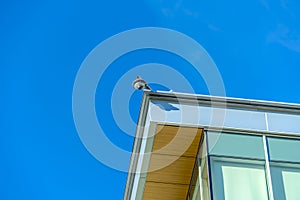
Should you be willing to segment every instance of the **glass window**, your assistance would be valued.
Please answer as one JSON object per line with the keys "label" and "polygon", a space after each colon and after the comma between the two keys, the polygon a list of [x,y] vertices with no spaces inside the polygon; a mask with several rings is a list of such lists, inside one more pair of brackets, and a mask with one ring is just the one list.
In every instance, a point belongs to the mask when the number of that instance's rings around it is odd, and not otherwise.
{"label": "glass window", "polygon": [[268,193],[266,180],[265,173],[265,169],[263,163],[259,163],[256,161],[249,161],[238,159],[223,159],[211,157],[212,186],[213,190],[213,195],[214,199],[237,200],[268,200]]}
{"label": "glass window", "polygon": [[272,163],[271,166],[271,171],[273,188],[274,196],[275,200],[299,200],[300,178],[300,166],[288,164],[280,163],[282,164],[276,163]]}
{"label": "glass window", "polygon": [[149,113],[151,120],[156,121],[161,121],[178,123],[185,124],[193,124],[209,126],[214,127],[225,127],[238,128],[250,130],[267,130],[265,118],[265,113],[260,111],[240,109],[213,107],[206,105],[202,105],[178,102],[171,102],[152,100],[149,106]]}
{"label": "glass window", "polygon": [[263,140],[261,136],[245,135],[237,134],[212,132],[207,132],[208,137],[209,155],[220,155],[238,157],[256,158],[260,159],[264,159],[264,153]]}
{"label": "glass window", "polygon": [[195,163],[195,165],[189,190],[188,198],[191,200],[207,200],[211,199],[209,197],[208,174],[207,155],[205,137],[202,141],[201,148],[200,148],[197,160]]}
{"label": "glass window", "polygon": [[288,132],[291,133],[300,133],[300,125],[299,127],[300,121],[300,115],[287,114],[277,113],[269,113],[267,114],[268,122],[268,126],[270,131]]}
{"label": "glass window", "polygon": [[[196,167],[195,171],[193,171],[198,174],[199,174],[199,170],[202,170],[202,175],[204,171],[205,172],[205,178],[197,176],[195,173],[195,175],[192,180],[189,195],[188,195],[190,200],[209,200],[209,192],[207,178],[207,174],[205,171],[206,169],[201,169],[201,167]],[[204,182],[204,187],[203,189],[203,184]],[[201,180],[202,182],[200,182]]]}
{"label": "glass window", "polygon": [[[204,142],[203,145],[200,150],[201,159],[200,160],[200,165],[199,170],[201,170],[201,182],[198,182],[202,184],[201,185],[200,189],[202,189],[202,196],[204,200],[209,200],[210,198],[210,193],[208,177],[209,177],[208,174],[209,169],[208,168],[208,161],[207,147],[206,142]],[[204,136],[204,141],[207,141],[206,140],[206,136]]]}
{"label": "glass window", "polygon": [[200,192],[199,175],[198,164],[196,161],[194,169],[192,176],[192,179],[190,185],[188,196],[188,199],[191,200],[200,200]]}
{"label": "glass window", "polygon": [[287,139],[271,137],[269,138],[268,139],[269,150],[270,156],[270,160],[273,161],[285,161],[296,162],[300,162],[300,152],[299,154],[300,146],[300,140],[292,139]]}
{"label": "glass window", "polygon": [[244,129],[261,130],[266,130],[265,115],[263,112],[247,110],[230,109],[226,109],[226,115],[224,125],[226,127],[240,128]]}
{"label": "glass window", "polygon": [[200,190],[199,179],[197,179],[197,180],[194,192],[192,199],[193,200],[200,200]]}
{"label": "glass window", "polygon": [[270,137],[268,140],[270,163],[271,174],[273,190],[275,200],[299,200],[300,178],[300,156],[299,152],[300,146],[300,140]]}

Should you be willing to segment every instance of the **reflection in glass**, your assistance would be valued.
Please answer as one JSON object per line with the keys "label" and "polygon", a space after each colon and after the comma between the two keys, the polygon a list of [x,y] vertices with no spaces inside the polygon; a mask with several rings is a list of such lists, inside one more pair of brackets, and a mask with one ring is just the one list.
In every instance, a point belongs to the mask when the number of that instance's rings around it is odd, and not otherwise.
{"label": "reflection in glass", "polygon": [[298,115],[289,114],[281,113],[267,113],[268,122],[268,126],[270,131],[295,133],[300,133],[300,125],[299,127],[300,121],[300,116]]}
{"label": "reflection in glass", "polygon": [[263,140],[261,136],[245,135],[237,134],[212,132],[208,132],[207,135],[208,136],[209,154],[214,155],[219,155],[239,157],[244,157],[253,158],[264,159],[264,155]]}
{"label": "reflection in glass", "polygon": [[284,171],[282,172],[284,187],[286,198],[286,199],[291,200],[299,200],[299,196],[300,182],[300,173],[298,172],[294,172]]}
{"label": "reflection in glass", "polygon": [[[188,196],[188,199],[191,200],[200,200],[200,193],[199,176],[199,169],[198,164],[196,161],[194,168],[193,174],[192,175],[192,179],[190,185]],[[199,198],[197,197],[198,195],[199,197]]]}
{"label": "reflection in glass", "polygon": [[163,110],[166,111],[179,110],[179,108],[175,106],[170,103],[161,101],[152,101],[152,103],[156,105]]}
{"label": "reflection in glass", "polygon": [[299,162],[300,160],[300,152],[299,154],[300,146],[300,140],[291,139],[287,139],[271,137],[269,139],[268,137],[268,141],[270,156],[270,160],[273,161],[282,161]]}
{"label": "reflection in glass", "polygon": [[189,190],[188,198],[191,200],[209,200],[209,194],[208,175],[207,154],[206,147],[206,143],[205,134],[203,139],[195,165]]}
{"label": "reflection in glass", "polygon": [[[201,105],[188,103],[163,101],[159,100],[152,100],[149,106],[150,110],[150,115],[151,120],[186,124],[195,124],[204,126],[219,127],[236,128],[252,130],[267,130],[265,118],[265,113],[260,111],[240,109],[213,107],[205,105]],[[164,116],[163,118],[160,116]]]}
{"label": "reflection in glass", "polygon": [[[268,200],[268,193],[264,165],[247,161],[246,163],[242,160],[231,162],[220,160],[215,159],[217,158],[211,158],[212,170],[212,177],[213,195],[214,199],[237,200]],[[231,158],[230,161],[234,161]]]}
{"label": "reflection in glass", "polygon": [[286,164],[282,163],[272,163],[271,166],[271,172],[273,185],[274,193],[275,200],[299,200],[300,178],[300,170],[299,165]]}
{"label": "reflection in glass", "polygon": [[267,199],[267,195],[266,190],[262,190],[262,188],[265,188],[266,184],[265,185],[264,170],[262,169],[258,169],[243,167],[236,167],[224,166],[222,167],[222,171],[224,182],[224,187],[225,199],[245,199],[243,200],[250,199]]}
{"label": "reflection in glass", "polygon": [[244,129],[259,130],[266,130],[265,116],[264,112],[254,111],[252,110],[226,109],[226,115],[224,125],[226,127],[240,128]]}
{"label": "reflection in glass", "polygon": [[[206,143],[205,142],[200,150],[201,160],[200,166],[201,172],[201,180],[202,196],[204,200],[209,200],[210,198],[209,182],[208,179],[208,170],[209,172],[207,161],[208,160],[207,149]],[[206,142],[206,139],[205,140]]]}
{"label": "reflection in glass", "polygon": [[198,178],[196,183],[195,188],[193,195],[192,200],[200,200],[200,191],[199,178]]}

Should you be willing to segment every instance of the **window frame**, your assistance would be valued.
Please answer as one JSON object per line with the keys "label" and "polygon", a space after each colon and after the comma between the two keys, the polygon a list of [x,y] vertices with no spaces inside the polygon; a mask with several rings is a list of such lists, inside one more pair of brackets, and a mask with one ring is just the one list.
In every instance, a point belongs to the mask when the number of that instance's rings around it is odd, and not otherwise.
{"label": "window frame", "polygon": [[[207,164],[206,169],[198,168],[202,170],[207,170],[208,182],[208,199],[209,200],[214,200],[213,194],[212,181],[212,176],[211,172],[212,168],[211,164],[211,159],[212,155],[208,153],[209,151],[207,132],[212,131],[216,131],[224,133],[233,134],[247,135],[260,136],[263,138],[264,154],[265,152],[264,159],[250,158],[245,158],[236,156],[225,156],[228,159],[238,159],[240,158],[249,160],[251,162],[260,162],[262,161],[266,163],[264,164],[265,170],[268,196],[269,200],[277,200],[274,197],[272,177],[270,168],[273,163],[279,164],[283,162],[273,161],[270,160],[270,156],[268,142],[268,138],[272,137],[286,139],[295,139],[300,141],[300,135],[281,133],[247,130],[243,130],[231,128],[225,128],[221,130],[219,128],[209,127],[199,127],[202,128],[204,133],[201,140],[199,147],[205,146],[207,154],[207,158],[206,162]],[[288,162],[284,161],[285,166],[288,164],[294,164],[294,162]],[[213,155],[213,156],[218,158],[224,157],[223,155]],[[201,162],[197,162],[197,166],[201,168]],[[203,185],[202,187],[200,183],[201,190],[200,190],[203,194]],[[300,159],[299,161],[299,170],[300,168]],[[204,196],[204,200],[208,200],[206,199]],[[203,197],[202,193],[201,195]]]}

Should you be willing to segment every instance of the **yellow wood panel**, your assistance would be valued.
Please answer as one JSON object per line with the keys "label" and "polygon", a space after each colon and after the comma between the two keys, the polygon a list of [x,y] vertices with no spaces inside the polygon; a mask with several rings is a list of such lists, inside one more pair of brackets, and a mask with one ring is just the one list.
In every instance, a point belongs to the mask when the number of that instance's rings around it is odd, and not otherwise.
{"label": "yellow wood panel", "polygon": [[143,197],[144,200],[160,200],[158,199],[167,200],[181,200],[186,198],[196,158],[198,151],[200,140],[203,130],[198,128],[158,125],[156,129],[156,134],[154,138],[152,151]]}
{"label": "yellow wood panel", "polygon": [[188,190],[188,185],[169,184],[161,183],[150,182],[146,182],[143,198],[145,200],[183,200],[186,198]]}
{"label": "yellow wood panel", "polygon": [[[152,155],[151,162],[150,161],[149,171],[150,171],[147,176],[147,181],[161,182],[174,183],[185,184],[189,184],[191,179],[192,174],[195,161],[195,158],[191,157],[180,157],[164,155]],[[164,166],[164,164],[169,164],[169,165],[161,169],[154,171],[151,169],[156,169],[160,167]],[[173,160],[176,159],[175,161]]]}
{"label": "yellow wood panel", "polygon": [[186,127],[170,126],[166,126],[158,125],[156,130],[156,134],[154,140],[152,152],[154,153],[174,155],[192,156],[196,156],[202,132],[202,129]]}

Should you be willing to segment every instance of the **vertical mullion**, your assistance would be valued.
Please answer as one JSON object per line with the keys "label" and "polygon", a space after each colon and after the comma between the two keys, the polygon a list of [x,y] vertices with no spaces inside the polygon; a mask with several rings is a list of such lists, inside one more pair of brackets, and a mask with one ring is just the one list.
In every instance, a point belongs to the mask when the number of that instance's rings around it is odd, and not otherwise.
{"label": "vertical mullion", "polygon": [[265,158],[265,162],[266,172],[267,180],[268,192],[270,200],[274,200],[273,190],[272,183],[270,167],[269,156],[267,144],[267,139],[265,135],[263,135],[264,152]]}
{"label": "vertical mullion", "polygon": [[207,169],[208,183],[208,191],[209,199],[212,200],[213,200],[213,194],[212,196],[213,190],[212,192],[211,177],[211,166],[209,154],[208,136],[207,133],[208,135],[208,131],[205,131],[205,139],[206,155],[207,167],[206,171]]}
{"label": "vertical mullion", "polygon": [[269,126],[268,117],[267,113],[264,113],[266,126],[266,130],[269,131]]}
{"label": "vertical mullion", "polygon": [[199,186],[200,192],[199,190],[200,194],[200,199],[203,200],[204,200],[203,192],[202,177],[202,171],[200,159],[198,158],[197,162],[198,164],[198,176]]}

